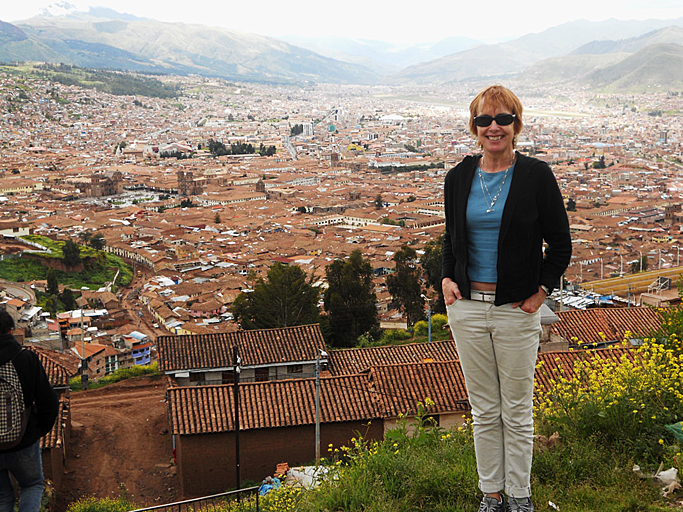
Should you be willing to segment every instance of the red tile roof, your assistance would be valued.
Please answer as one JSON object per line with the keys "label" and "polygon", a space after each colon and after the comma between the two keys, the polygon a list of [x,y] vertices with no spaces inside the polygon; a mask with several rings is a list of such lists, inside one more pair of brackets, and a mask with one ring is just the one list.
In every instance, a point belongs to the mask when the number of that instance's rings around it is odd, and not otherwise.
{"label": "red tile roof", "polygon": [[68,379],[77,374],[80,361],[75,355],[68,353],[61,354],[56,352],[38,347],[27,347],[37,354],[45,370],[49,380],[53,387],[64,387],[68,386]]}
{"label": "red tile roof", "polygon": [[41,438],[41,449],[49,449],[61,447],[64,443],[64,428],[67,423],[69,414],[69,397],[60,397],[58,412],[57,418],[53,427],[46,435]]}
{"label": "red tile roof", "polygon": [[[315,379],[294,379],[290,380],[240,384],[240,430],[315,424]],[[168,390],[172,430],[174,434],[185,435],[231,431],[235,429],[233,385],[173,387]],[[321,377],[320,382],[321,423],[367,420],[381,417],[369,388],[367,374],[339,377]]]}
{"label": "red tile roof", "polygon": [[373,387],[380,395],[384,417],[396,417],[400,414],[413,415],[417,413],[417,402],[425,403],[427,397],[434,401],[434,406],[429,409],[429,413],[438,413],[469,410],[468,396],[462,371],[459,361],[438,362],[379,366],[370,369],[369,374]]}
{"label": "red tile roof", "polygon": [[588,343],[598,343],[604,341],[599,333],[602,332],[605,336],[607,341],[620,341],[624,339],[625,332],[629,331],[638,336],[648,336],[651,330],[658,329],[661,325],[661,316],[654,310],[646,307],[575,310],[556,313],[560,321],[551,326],[549,333],[557,335],[568,341],[575,337],[580,341]]}
{"label": "red tile roof", "polygon": [[329,351],[329,370],[331,375],[341,375],[359,373],[376,366],[411,363],[420,363],[434,361],[453,361],[458,359],[456,346],[453,340],[438,341],[379,347],[336,350]]}
{"label": "red tile roof", "polygon": [[243,366],[309,361],[314,361],[321,350],[326,347],[318,324],[274,329],[228,332],[211,334],[176,336],[162,336],[157,339],[159,366],[160,371],[169,372],[196,369],[224,368],[233,366],[233,347],[237,344]]}
{"label": "red tile roof", "polygon": [[614,345],[609,348],[592,350],[577,350],[539,353],[535,375],[535,390],[548,389],[552,388],[551,380],[557,380],[563,369],[565,378],[571,379],[574,374],[574,365],[577,360],[585,360],[589,361],[594,358],[609,359],[616,361],[621,361],[624,356],[632,360],[635,353],[633,349],[625,346],[620,346]]}

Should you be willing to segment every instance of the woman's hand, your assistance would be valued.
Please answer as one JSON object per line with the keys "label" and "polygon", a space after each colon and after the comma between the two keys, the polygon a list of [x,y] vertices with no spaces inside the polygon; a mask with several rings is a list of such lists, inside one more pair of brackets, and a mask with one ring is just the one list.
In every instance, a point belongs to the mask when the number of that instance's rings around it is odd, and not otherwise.
{"label": "woman's hand", "polygon": [[527,313],[534,313],[539,310],[544,301],[546,297],[545,291],[539,286],[538,292],[524,300],[524,301],[512,304],[513,307],[519,307],[523,311]]}
{"label": "woman's hand", "polygon": [[446,306],[452,305],[457,300],[462,299],[462,295],[457,284],[453,280],[449,278],[444,278],[442,281],[442,288],[444,300]]}

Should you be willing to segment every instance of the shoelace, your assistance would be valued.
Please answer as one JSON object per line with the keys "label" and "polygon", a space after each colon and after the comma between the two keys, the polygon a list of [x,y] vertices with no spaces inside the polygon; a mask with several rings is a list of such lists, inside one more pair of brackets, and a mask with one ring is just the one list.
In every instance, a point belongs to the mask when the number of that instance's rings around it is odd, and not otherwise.
{"label": "shoelace", "polygon": [[530,498],[523,498],[517,499],[513,497],[508,497],[508,510],[512,512],[533,512],[534,509]]}
{"label": "shoelace", "polygon": [[499,501],[492,497],[483,498],[479,508],[478,512],[497,512],[502,510],[502,504],[498,502]]}

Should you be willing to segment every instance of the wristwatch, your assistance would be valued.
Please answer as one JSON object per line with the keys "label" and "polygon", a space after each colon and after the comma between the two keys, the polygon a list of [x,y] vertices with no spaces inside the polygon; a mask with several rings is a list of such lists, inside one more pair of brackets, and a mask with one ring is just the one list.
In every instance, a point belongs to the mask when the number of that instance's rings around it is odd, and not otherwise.
{"label": "wristwatch", "polygon": [[550,291],[548,287],[542,284],[538,286],[545,292],[547,298],[548,294],[549,296]]}

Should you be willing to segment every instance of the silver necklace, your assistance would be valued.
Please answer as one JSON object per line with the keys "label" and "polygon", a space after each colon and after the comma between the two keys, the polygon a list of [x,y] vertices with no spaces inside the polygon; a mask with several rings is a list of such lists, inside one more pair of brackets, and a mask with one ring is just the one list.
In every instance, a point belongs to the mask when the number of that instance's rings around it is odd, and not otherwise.
{"label": "silver necklace", "polygon": [[[498,190],[494,196],[492,196],[485,181],[481,167],[480,165],[478,168],[478,173],[480,184],[485,200],[489,202],[489,205],[486,211],[488,213],[495,211],[494,208],[495,204],[499,197],[502,191],[508,174],[516,157],[514,155],[510,164],[506,170],[502,181],[500,186]],[[483,156],[482,158],[482,165],[483,163]]]}

